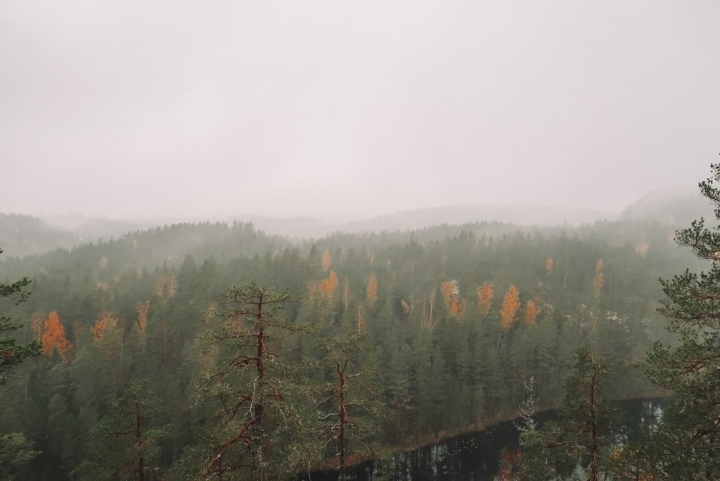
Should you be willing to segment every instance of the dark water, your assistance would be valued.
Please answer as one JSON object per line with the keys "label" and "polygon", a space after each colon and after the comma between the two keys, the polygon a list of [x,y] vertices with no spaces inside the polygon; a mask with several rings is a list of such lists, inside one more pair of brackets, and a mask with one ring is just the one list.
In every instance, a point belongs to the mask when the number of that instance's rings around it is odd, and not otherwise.
{"label": "dark water", "polygon": [[[482,431],[470,433],[447,439],[437,444],[394,455],[388,459],[366,463],[348,471],[347,480],[360,481],[491,481],[500,469],[500,455],[503,450],[515,450],[519,443],[519,434],[512,421],[497,423]],[[619,402],[620,406],[625,415],[630,437],[641,428],[652,428],[661,417],[663,401],[656,399],[635,399]],[[315,481],[338,481],[338,472],[319,472],[303,479]],[[535,417],[540,424],[556,416],[555,410],[538,413]]]}

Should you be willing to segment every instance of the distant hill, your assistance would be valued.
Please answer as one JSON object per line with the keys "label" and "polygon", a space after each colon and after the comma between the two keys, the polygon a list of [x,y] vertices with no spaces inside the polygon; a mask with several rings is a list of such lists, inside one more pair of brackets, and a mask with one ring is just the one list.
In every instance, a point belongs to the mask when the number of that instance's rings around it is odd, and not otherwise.
{"label": "distant hill", "polygon": [[715,217],[712,205],[706,198],[701,195],[697,186],[692,187],[688,186],[683,188],[654,191],[644,195],[636,202],[626,207],[620,215],[620,220],[637,220],[654,221],[681,227],[690,224],[693,220],[704,217],[710,224],[714,224]]}
{"label": "distant hill", "polygon": [[537,205],[459,205],[455,206],[430,207],[394,213],[363,220],[347,221],[330,221],[309,217],[301,217],[281,219],[258,216],[235,216],[228,219],[244,222],[251,222],[259,229],[271,234],[300,238],[318,238],[334,232],[354,233],[422,229],[433,226],[448,225],[459,225],[480,222],[499,222],[509,225],[522,226],[552,226],[566,224],[575,226],[592,223],[599,220],[614,220],[618,215],[607,212],[586,209]]}
{"label": "distant hill", "polygon": [[42,219],[28,215],[0,213],[0,247],[3,251],[3,257],[23,257],[28,255],[44,253],[59,248],[64,248],[68,249],[83,243],[120,237],[129,232],[144,230],[156,226],[150,223],[135,223],[77,216],[71,216]]}
{"label": "distant hill", "polygon": [[141,231],[154,227],[172,223],[174,222],[151,221],[128,221],[114,220],[103,218],[90,218],[79,215],[71,215],[67,216],[58,216],[42,218],[48,225],[59,230],[71,232],[83,242],[95,242],[100,239],[104,240],[108,240],[112,238],[118,238],[130,232]]}
{"label": "distant hill", "polygon": [[592,223],[598,220],[614,220],[617,215],[607,212],[578,208],[535,205],[459,205],[452,206],[416,209],[374,218],[366,221],[359,221],[346,224],[347,230],[353,231],[400,230],[417,229],[435,225],[448,224],[452,225],[483,221],[522,225],[552,226],[561,224],[578,225],[585,223]]}
{"label": "distant hill", "polygon": [[14,256],[19,257],[46,252],[60,247],[69,248],[82,242],[81,238],[71,232],[57,229],[40,219],[28,215],[8,214],[0,213],[0,247],[4,252],[3,257]]}
{"label": "distant hill", "polygon": [[242,215],[211,219],[157,219],[137,221],[124,221],[76,216],[53,217],[42,219],[26,215],[0,214],[0,247],[5,253],[4,257],[39,254],[59,248],[69,248],[85,243],[118,239],[132,232],[145,231],[158,226],[189,223],[209,220],[231,224],[235,221],[243,223],[252,223],[257,230],[272,235],[284,236],[297,241],[313,238],[318,239],[334,233],[358,233],[420,230],[437,226],[461,226],[480,223],[485,234],[496,235],[523,227],[535,226],[540,227],[589,225],[602,220],[651,221],[679,228],[702,216],[709,220],[714,220],[713,208],[694,186],[679,189],[655,191],[642,196],[638,201],[626,207],[619,216],[609,212],[581,208],[535,205],[463,205],[420,208],[361,220],[337,219],[330,220],[310,217],[277,218],[253,215]]}

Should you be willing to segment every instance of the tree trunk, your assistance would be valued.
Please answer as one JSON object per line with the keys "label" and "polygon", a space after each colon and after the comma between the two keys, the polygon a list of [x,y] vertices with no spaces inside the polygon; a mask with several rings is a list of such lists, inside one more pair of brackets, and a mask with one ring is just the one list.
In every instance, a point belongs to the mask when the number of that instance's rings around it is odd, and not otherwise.
{"label": "tree trunk", "polygon": [[339,453],[339,481],[345,481],[345,426],[347,422],[347,413],[344,401],[344,391],[345,383],[344,372],[339,370],[339,366],[338,365],[339,383],[339,425],[338,443]]}
{"label": "tree trunk", "polygon": [[596,375],[593,375],[590,386],[590,397],[591,419],[591,432],[592,440],[590,458],[590,468],[591,472],[590,481],[598,481],[598,454],[599,444],[597,426],[595,393]]}
{"label": "tree trunk", "polygon": [[[253,445],[254,449],[253,464],[253,479],[260,481],[265,481],[264,450],[264,429],[263,422],[264,408],[262,402],[262,398],[255,400],[253,406]],[[264,369],[263,357],[265,352],[264,328],[261,326],[257,334],[257,362],[258,388],[261,388],[265,372]],[[256,317],[258,322],[262,323],[263,314],[262,310],[263,302],[262,294],[258,300]]]}

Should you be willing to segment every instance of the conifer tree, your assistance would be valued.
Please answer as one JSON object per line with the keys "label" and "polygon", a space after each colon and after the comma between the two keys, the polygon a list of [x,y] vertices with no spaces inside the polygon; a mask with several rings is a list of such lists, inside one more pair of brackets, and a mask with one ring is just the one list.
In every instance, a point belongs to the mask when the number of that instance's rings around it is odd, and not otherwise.
{"label": "conifer tree", "polygon": [[[338,461],[337,465],[341,481],[345,481],[348,454],[367,455],[373,453],[372,438],[376,430],[375,418],[380,413],[376,403],[370,398],[373,393],[367,379],[371,372],[364,364],[361,357],[363,353],[370,351],[371,347],[365,340],[365,336],[356,330],[343,335],[334,337],[319,337],[318,342],[325,354],[332,371],[333,379],[324,385],[321,390],[324,396],[318,401],[317,406],[324,413],[321,417],[322,430],[321,435],[327,445],[335,441],[337,448],[336,454]],[[355,447],[350,454],[348,447],[350,440]]]}
{"label": "conifer tree", "polygon": [[[14,337],[5,335],[22,327],[13,323],[9,317],[0,315],[0,386],[4,385],[9,381],[11,369],[29,357],[35,357],[40,355],[42,347],[37,341],[33,341],[26,345],[19,345]],[[12,480],[19,469],[31,461],[39,453],[32,449],[32,445],[22,433],[8,433],[0,436],[0,478]],[[24,302],[29,294],[25,289],[30,283],[30,279],[24,278],[11,284],[0,284],[0,299],[5,298],[17,304]]]}
{"label": "conifer tree", "polygon": [[[34,341],[26,345],[18,345],[15,338],[6,336],[7,333],[17,330],[20,326],[12,323],[11,318],[4,316],[0,316],[0,385],[7,384],[11,369],[28,357],[38,356],[41,351],[41,346],[38,342]],[[0,299],[5,298],[17,304],[24,302],[29,295],[25,289],[31,282],[28,278],[24,278],[11,284],[0,284]]]}
{"label": "conifer tree", "polygon": [[160,440],[167,435],[168,425],[159,425],[158,420],[164,409],[159,398],[146,386],[147,380],[135,379],[118,399],[113,401],[109,411],[94,429],[91,435],[91,447],[92,459],[80,465],[75,472],[76,477],[83,480],[94,480],[99,479],[149,481],[162,479],[158,464]]}
{"label": "conifer tree", "polygon": [[[676,232],[676,242],[681,246],[690,247],[698,258],[712,262],[710,270],[699,274],[687,271],[669,280],[660,280],[666,297],[660,312],[669,319],[668,330],[679,337],[680,344],[675,348],[656,343],[644,366],[646,372],[655,385],[674,394],[661,425],[646,453],[652,459],[656,478],[671,480],[720,479],[720,362],[720,228],[709,229],[702,218],[691,223],[690,228]],[[713,164],[711,177],[699,185],[702,194],[714,204],[716,218],[720,221],[720,189],[716,186],[720,180],[720,164]]]}
{"label": "conifer tree", "polygon": [[[198,395],[202,398],[213,398],[217,403],[216,415],[219,423],[213,430],[214,443],[210,460],[203,469],[207,475],[226,480],[241,479],[246,475],[252,479],[260,481],[274,477],[295,467],[288,465],[293,438],[297,433],[287,434],[298,426],[288,420],[297,420],[297,408],[285,397],[292,389],[289,371],[275,349],[286,334],[297,329],[279,316],[279,310],[287,302],[298,299],[287,292],[259,286],[253,283],[245,286],[231,288],[223,295],[219,307],[213,312],[220,321],[220,325],[200,335],[204,345],[203,351],[214,356],[214,363],[205,373]],[[281,455],[280,443],[285,443],[286,452]]]}
{"label": "conifer tree", "polygon": [[21,468],[28,463],[40,453],[33,450],[32,444],[20,433],[10,433],[0,436],[0,479],[11,481],[17,479],[16,475]]}
{"label": "conifer tree", "polygon": [[566,394],[559,409],[559,421],[548,423],[538,430],[533,428],[524,430],[521,435],[521,443],[524,447],[521,474],[523,479],[537,481],[553,479],[559,474],[567,474],[580,464],[584,467],[587,481],[597,481],[606,477],[605,473],[611,440],[608,434],[616,422],[617,414],[614,408],[605,399],[604,393],[610,374],[606,361],[594,353],[590,345],[585,344],[576,351],[574,370],[565,380]]}

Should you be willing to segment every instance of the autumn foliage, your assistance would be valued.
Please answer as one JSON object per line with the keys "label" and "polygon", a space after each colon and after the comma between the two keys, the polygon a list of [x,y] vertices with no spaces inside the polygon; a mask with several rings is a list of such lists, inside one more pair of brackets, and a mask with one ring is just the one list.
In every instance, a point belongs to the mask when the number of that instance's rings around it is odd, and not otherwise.
{"label": "autumn foliage", "polygon": [[493,298],[493,289],[490,283],[485,283],[477,289],[478,301],[478,310],[482,317],[486,316],[489,311],[491,306],[491,302]]}
{"label": "autumn foliage", "polygon": [[597,298],[605,284],[603,271],[604,267],[604,263],[602,259],[599,259],[596,264],[596,273],[594,281],[595,295]]}
{"label": "autumn foliage", "polygon": [[162,297],[166,294],[169,299],[175,296],[177,292],[177,282],[175,276],[170,275],[167,279],[161,278],[156,281],[155,288],[155,292],[157,296]]}
{"label": "autumn foliage", "polygon": [[545,264],[545,269],[548,276],[552,273],[553,265],[554,267],[554,262],[552,258],[548,258]]}
{"label": "autumn foliage", "polygon": [[443,298],[451,314],[455,316],[459,315],[461,310],[461,306],[458,295],[459,291],[457,281],[447,281],[442,283],[441,288]]}
{"label": "autumn foliage", "polygon": [[43,353],[50,354],[55,348],[62,356],[74,347],[66,340],[64,329],[56,312],[51,312],[48,318],[45,322],[44,332],[42,336]]}
{"label": "autumn foliage", "polygon": [[176,295],[177,291],[177,282],[175,276],[170,276],[170,277],[167,284],[167,294],[168,298],[172,298]]}
{"label": "autumn foliage", "polygon": [[114,319],[110,313],[104,310],[100,315],[100,316],[91,330],[93,335],[93,340],[97,342],[101,341],[104,335],[104,331],[108,328],[117,326],[117,319]]}
{"label": "autumn foliage", "polygon": [[526,325],[529,325],[535,322],[538,312],[538,310],[534,302],[535,301],[528,301],[526,307],[524,315],[524,320]]}
{"label": "autumn foliage", "polygon": [[441,284],[441,289],[444,300],[446,304],[449,304],[453,296],[456,294],[455,285],[452,281],[446,281]]}
{"label": "autumn foliage", "polygon": [[323,251],[322,260],[322,267],[323,271],[327,271],[329,268],[331,264],[331,258],[328,250]]}
{"label": "autumn foliage", "polygon": [[367,299],[370,305],[374,305],[377,299],[378,285],[376,276],[372,275],[368,283],[367,288]]}
{"label": "autumn foliage", "polygon": [[138,304],[137,309],[137,318],[136,323],[141,332],[145,333],[147,323],[147,319],[149,308],[149,301],[145,301]]}
{"label": "autumn foliage", "polygon": [[508,330],[513,324],[517,312],[520,306],[519,293],[515,286],[511,285],[504,297],[500,313],[501,319],[501,327]]}
{"label": "autumn foliage", "polygon": [[339,283],[336,275],[334,271],[330,271],[328,278],[324,279],[320,282],[319,287],[320,292],[329,297],[333,295]]}

